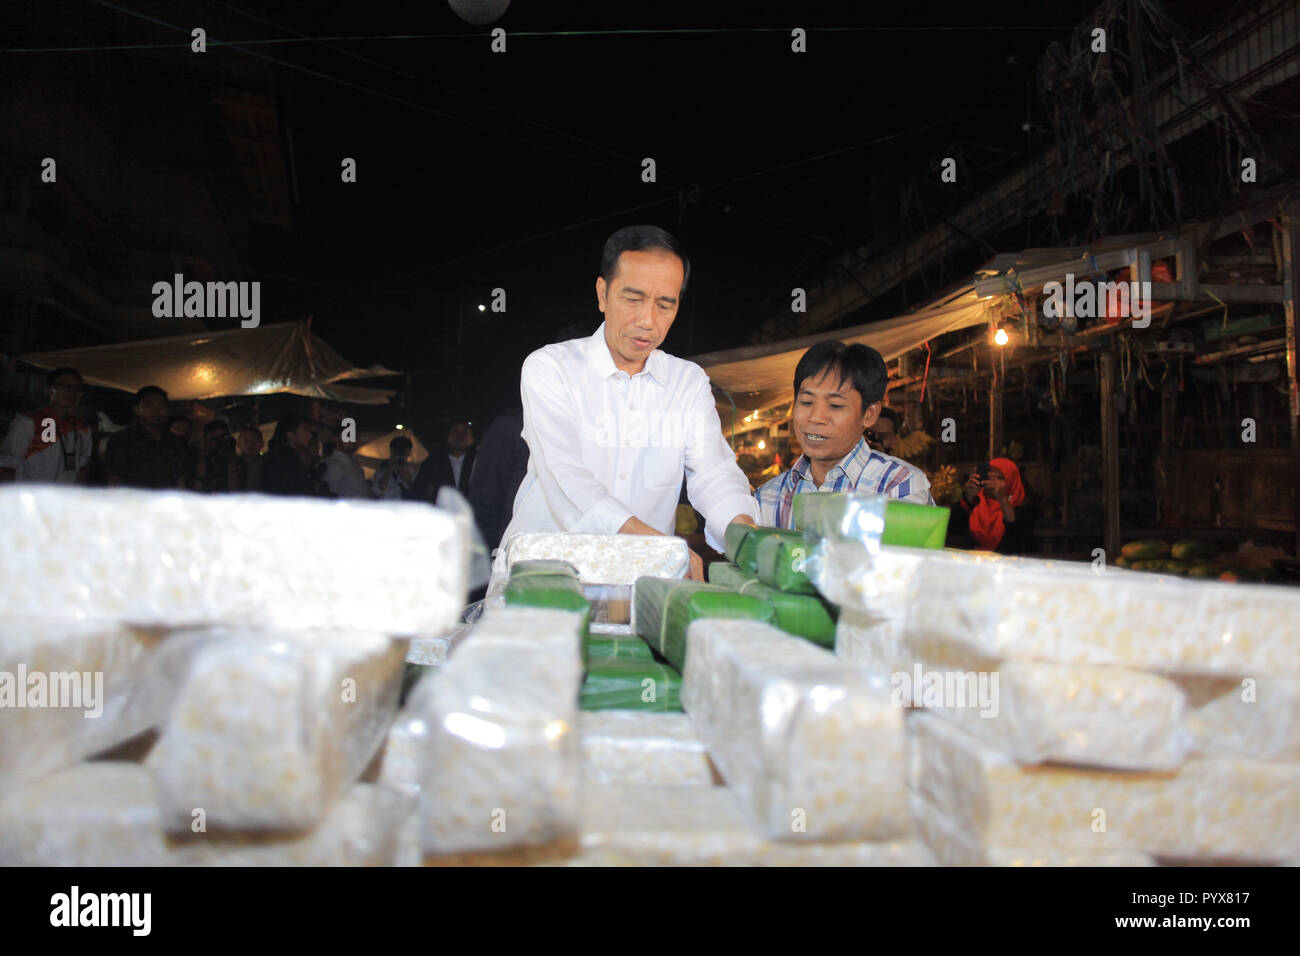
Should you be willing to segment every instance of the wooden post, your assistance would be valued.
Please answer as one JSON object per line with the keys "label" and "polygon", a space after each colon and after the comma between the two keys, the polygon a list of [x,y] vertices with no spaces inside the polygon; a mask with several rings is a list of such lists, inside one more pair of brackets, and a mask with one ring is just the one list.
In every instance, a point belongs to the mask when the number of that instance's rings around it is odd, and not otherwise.
{"label": "wooden post", "polygon": [[1177,405],[1177,379],[1171,366],[1161,390],[1160,444],[1157,460],[1158,471],[1157,480],[1157,526],[1167,517],[1165,508],[1173,508],[1177,500],[1176,450],[1174,446],[1174,435]]}
{"label": "wooden post", "polygon": [[989,443],[988,458],[999,457],[1003,445],[1003,385],[1002,376],[997,364],[997,357],[995,356],[993,377],[990,389],[989,416]]}
{"label": "wooden post", "polygon": [[[1288,409],[1290,448],[1293,463],[1292,476],[1300,475],[1300,387],[1297,380],[1297,300],[1300,296],[1300,271],[1295,260],[1300,253],[1300,202],[1292,200],[1284,211],[1282,236],[1285,338],[1285,346],[1289,395]],[[1294,496],[1296,556],[1300,560],[1300,481],[1295,481]]]}
{"label": "wooden post", "polygon": [[1108,349],[1100,353],[1101,375],[1102,490],[1104,513],[1104,546],[1108,562],[1119,556],[1121,546],[1118,423],[1116,396],[1116,362],[1113,350]]}

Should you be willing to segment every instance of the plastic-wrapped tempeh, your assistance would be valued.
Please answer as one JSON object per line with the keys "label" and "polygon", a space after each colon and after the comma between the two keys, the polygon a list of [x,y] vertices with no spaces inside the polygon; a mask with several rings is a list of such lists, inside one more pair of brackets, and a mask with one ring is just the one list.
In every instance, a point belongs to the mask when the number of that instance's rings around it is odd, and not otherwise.
{"label": "plastic-wrapped tempeh", "polygon": [[681,674],[672,667],[653,660],[599,656],[590,658],[585,679],[580,690],[579,703],[583,711],[614,709],[649,711],[680,711]]}
{"label": "plastic-wrapped tempeh", "polygon": [[691,624],[692,649],[684,676],[683,705],[723,777],[762,832],[777,840],[877,840],[909,834],[911,828],[905,786],[903,710],[892,705],[887,695],[869,686],[856,669],[820,648],[756,621],[704,619]]}

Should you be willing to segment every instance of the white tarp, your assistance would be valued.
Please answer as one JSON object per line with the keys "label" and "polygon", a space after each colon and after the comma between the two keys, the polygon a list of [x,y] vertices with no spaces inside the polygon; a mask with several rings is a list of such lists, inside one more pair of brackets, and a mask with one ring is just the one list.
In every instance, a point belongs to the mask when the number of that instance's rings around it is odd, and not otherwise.
{"label": "white tarp", "polygon": [[206,399],[229,396],[289,393],[343,403],[384,404],[395,394],[394,390],[338,384],[347,380],[401,374],[380,366],[356,368],[302,323],[265,324],[256,328],[210,331],[91,347],[21,355],[20,360],[44,369],[66,366],[78,369],[87,383],[134,392],[147,385],[161,386],[172,400]]}
{"label": "white tarp", "polygon": [[696,356],[690,359],[704,368],[716,390],[723,393],[718,403],[725,432],[730,420],[729,396],[735,403],[738,416],[792,401],[794,371],[799,359],[810,346],[827,339],[866,344],[876,349],[887,362],[943,334],[985,323],[990,300],[978,298],[972,287],[951,297],[940,306],[859,326],[835,330],[766,345],[748,346]]}

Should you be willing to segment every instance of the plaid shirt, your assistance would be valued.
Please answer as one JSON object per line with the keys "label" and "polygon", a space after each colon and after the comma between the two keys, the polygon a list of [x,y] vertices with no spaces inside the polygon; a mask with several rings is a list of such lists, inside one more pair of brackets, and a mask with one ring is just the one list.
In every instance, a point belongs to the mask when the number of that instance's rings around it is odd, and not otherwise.
{"label": "plaid shirt", "polygon": [[795,494],[811,492],[861,491],[922,504],[933,505],[929,481],[919,469],[899,459],[874,451],[863,438],[848,456],[828,472],[824,483],[818,488],[809,473],[810,461],[802,454],[791,469],[769,480],[754,492],[760,507],[760,526],[793,528],[792,501]]}

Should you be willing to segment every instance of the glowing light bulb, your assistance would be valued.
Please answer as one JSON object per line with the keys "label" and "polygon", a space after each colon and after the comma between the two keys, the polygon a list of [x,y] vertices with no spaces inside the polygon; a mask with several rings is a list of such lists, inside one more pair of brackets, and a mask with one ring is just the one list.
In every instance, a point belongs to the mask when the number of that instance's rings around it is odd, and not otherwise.
{"label": "glowing light bulb", "polygon": [[994,338],[995,343],[999,346],[1004,346],[1008,343],[1009,339],[1007,332],[1003,329],[999,328],[996,332]]}
{"label": "glowing light bulb", "polygon": [[764,450],[766,446],[764,440],[759,440],[758,447],[760,450]]}

